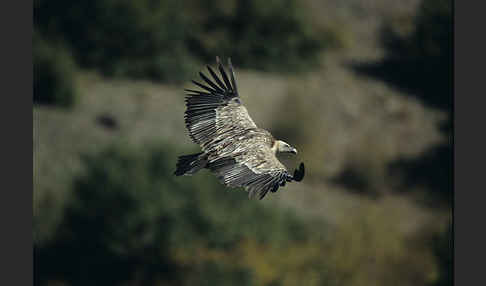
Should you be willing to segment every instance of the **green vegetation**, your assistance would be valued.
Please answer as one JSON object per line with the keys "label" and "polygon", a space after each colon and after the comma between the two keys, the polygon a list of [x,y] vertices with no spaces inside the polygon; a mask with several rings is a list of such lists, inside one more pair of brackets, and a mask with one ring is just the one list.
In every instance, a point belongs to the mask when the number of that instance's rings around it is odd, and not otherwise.
{"label": "green vegetation", "polygon": [[309,238],[309,231],[291,213],[264,208],[255,201],[247,201],[246,193],[236,189],[232,195],[215,180],[204,180],[195,176],[192,181],[172,176],[175,159],[173,150],[161,147],[144,152],[115,147],[95,156],[86,156],[84,160],[86,171],[74,180],[72,200],[67,204],[63,220],[51,240],[36,245],[36,278],[39,283],[54,279],[63,279],[74,285],[115,283],[142,279],[144,285],[164,280],[190,281],[204,279],[210,285],[251,285],[252,272],[245,263],[233,266],[213,259],[220,256],[229,257],[247,244],[272,248],[281,248],[293,243],[298,244]]}
{"label": "green vegetation", "polygon": [[[410,235],[401,233],[396,222],[399,212],[389,207],[374,205],[370,206],[362,206],[356,209],[343,224],[339,225],[336,232],[329,244],[335,246],[326,252],[328,269],[331,274],[329,278],[331,285],[427,285],[437,280],[437,267],[434,261],[434,254],[425,246],[432,241],[428,234],[422,235],[427,232]],[[435,231],[434,225],[429,225],[430,229]]]}
{"label": "green vegetation", "polygon": [[310,64],[315,64],[321,49],[337,44],[337,38],[328,31],[316,31],[303,16],[301,7],[293,0],[282,0],[266,1],[264,6],[258,1],[229,1],[214,0],[204,4],[199,1],[187,0],[154,1],[148,0],[138,1],[90,0],[77,3],[37,0],[34,7],[35,25],[49,40],[63,41],[70,47],[78,64],[84,67],[100,70],[104,75],[144,78],[169,82],[179,82],[188,78],[194,71],[196,62],[213,62],[216,55],[233,57],[235,63],[239,66],[266,70],[292,70],[299,68],[306,70]]}
{"label": "green vegetation", "polygon": [[419,59],[431,61],[435,61],[440,59],[448,63],[451,61],[452,51],[452,2],[449,0],[427,0],[422,2],[415,16],[404,15],[394,19],[389,19],[389,22],[384,26],[383,35],[383,40],[391,56],[402,57],[409,59]]}
{"label": "green vegetation", "polygon": [[186,20],[180,12],[182,1],[127,1],[105,0],[101,1],[91,0],[73,3],[64,1],[51,1],[37,0],[34,7],[34,24],[46,38],[65,42],[71,49],[76,60],[80,66],[99,70],[106,75],[135,77],[139,78],[143,77],[167,81],[175,81],[180,80],[193,70],[191,58],[185,43],[190,28]]}
{"label": "green vegetation", "polygon": [[[374,206],[364,206],[354,211],[342,225],[333,227],[319,220],[303,220],[287,210],[264,207],[259,201],[247,201],[246,193],[240,190],[227,190],[215,180],[193,175],[190,180],[172,175],[176,151],[162,144],[158,147],[149,147],[142,151],[125,147],[111,147],[97,155],[84,156],[85,171],[74,179],[72,196],[66,206],[62,220],[50,240],[35,244],[35,279],[37,285],[49,285],[54,281],[71,285],[121,285],[125,283],[140,285],[158,285],[166,283],[178,285],[293,285],[300,283],[307,285],[388,285],[400,281],[399,285],[423,285],[436,280],[437,272],[432,251],[423,247],[426,242],[406,239],[395,223],[398,213],[390,208]],[[442,244],[437,250],[443,252]]]}
{"label": "green vegetation", "polygon": [[198,6],[197,10],[202,20],[198,25],[202,27],[198,33],[194,33],[192,41],[196,47],[195,52],[206,62],[214,61],[214,55],[232,56],[237,65],[246,68],[277,71],[285,71],[308,70],[310,66],[315,66],[318,61],[318,55],[321,50],[339,45],[338,37],[329,30],[320,30],[313,26],[310,21],[306,18],[302,7],[295,0],[274,0],[262,2],[254,0],[246,1],[231,1],[211,0],[207,6]]}
{"label": "green vegetation", "polygon": [[[451,230],[446,221],[450,213],[450,203],[433,194],[450,194],[450,146],[435,148],[446,137],[439,125],[446,117],[444,111],[431,108],[411,96],[435,86],[432,94],[444,108],[447,80],[436,68],[449,64],[450,10],[449,1],[427,0],[413,13],[409,1],[402,3],[411,10],[401,19],[387,19],[382,37],[387,61],[393,64],[390,69],[379,67],[384,77],[372,80],[357,73],[347,63],[376,61],[379,24],[386,15],[397,15],[397,4],[386,1],[304,1],[289,0],[251,1],[194,0],[166,1],[92,0],[75,3],[35,0],[34,49],[35,103],[77,106],[68,111],[34,105],[34,191],[33,210],[34,268],[36,285],[290,285],[368,286],[393,285],[443,286],[452,284]],[[307,176],[301,184],[291,183],[262,201],[250,201],[243,190],[223,187],[207,169],[192,177],[173,177],[177,155],[197,152],[184,129],[184,89],[176,83],[194,76],[203,64],[214,63],[214,56],[230,57],[239,69],[237,77],[243,100],[255,122],[300,149],[298,156],[281,156],[282,162],[290,169],[305,161]],[[412,94],[388,84],[390,77],[415,90]],[[328,48],[339,47],[344,39],[349,44],[320,61]],[[415,198],[423,196],[429,204],[422,204]],[[113,119],[112,127],[99,118]]]}
{"label": "green vegetation", "polygon": [[56,45],[45,41],[38,33],[34,32],[33,37],[33,56],[34,76],[33,99],[35,103],[46,104],[50,104],[65,107],[71,107],[75,104],[77,92],[75,82],[75,65],[73,60],[68,51],[60,45]]}
{"label": "green vegetation", "polygon": [[382,76],[401,87],[406,89],[418,91],[425,102],[448,110],[452,105],[452,28],[452,0],[426,0],[421,3],[418,10],[414,16],[406,15],[389,19],[384,23],[382,33],[382,41],[387,51],[387,58],[383,67],[384,71]]}
{"label": "green vegetation", "polygon": [[452,225],[453,224],[449,223],[446,230],[438,234],[434,243],[434,252],[439,263],[439,276],[436,282],[437,286],[453,286],[453,251],[452,253],[453,245],[453,238]]}

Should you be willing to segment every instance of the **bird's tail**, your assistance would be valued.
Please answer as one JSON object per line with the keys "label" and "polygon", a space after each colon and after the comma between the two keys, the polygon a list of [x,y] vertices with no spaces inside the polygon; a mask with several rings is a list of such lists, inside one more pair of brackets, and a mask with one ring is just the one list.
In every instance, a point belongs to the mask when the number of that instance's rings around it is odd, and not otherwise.
{"label": "bird's tail", "polygon": [[176,171],[173,173],[177,176],[186,175],[191,175],[195,173],[206,166],[207,162],[207,156],[200,156],[204,153],[203,152],[189,155],[178,156],[178,161],[176,167]]}

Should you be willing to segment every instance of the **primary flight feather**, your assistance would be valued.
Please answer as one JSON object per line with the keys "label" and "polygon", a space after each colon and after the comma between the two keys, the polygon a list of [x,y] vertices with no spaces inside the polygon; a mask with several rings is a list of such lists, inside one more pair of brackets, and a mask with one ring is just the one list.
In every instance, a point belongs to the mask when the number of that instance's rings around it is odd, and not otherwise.
{"label": "primary flight feather", "polygon": [[229,187],[244,187],[249,193],[250,198],[256,197],[262,199],[269,192],[276,192],[280,186],[284,186],[286,182],[303,180],[305,170],[302,162],[292,176],[286,168],[276,157],[276,152],[286,152],[297,154],[297,150],[284,141],[277,140],[267,131],[257,127],[242,104],[238,92],[234,73],[230,58],[228,60],[229,78],[218,57],[217,60],[218,69],[221,79],[211,67],[207,66],[211,79],[200,71],[199,75],[204,82],[191,81],[202,90],[185,89],[187,93],[186,100],[185,124],[193,141],[201,146],[202,152],[195,154],[180,156],[177,163],[175,175],[191,175],[204,168],[208,169],[216,174],[221,183]]}

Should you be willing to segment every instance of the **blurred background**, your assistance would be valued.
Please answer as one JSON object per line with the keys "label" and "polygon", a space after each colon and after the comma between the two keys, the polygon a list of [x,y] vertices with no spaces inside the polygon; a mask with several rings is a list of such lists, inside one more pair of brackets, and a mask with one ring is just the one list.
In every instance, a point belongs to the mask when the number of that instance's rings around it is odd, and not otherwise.
{"label": "blurred background", "polygon": [[[33,163],[34,181],[33,211],[34,271],[35,285],[403,285],[452,286],[452,67],[452,4],[450,0],[303,0],[229,1],[163,0],[87,0],[83,1],[35,0],[33,39],[34,95]],[[197,152],[199,147],[191,143],[184,125],[184,89],[191,86],[190,82],[206,64],[214,65],[216,56],[233,58],[240,95],[255,123],[298,148],[300,155],[280,157],[291,171],[302,161],[306,163],[306,179],[289,185],[261,201],[248,201],[246,191],[222,187],[214,176],[205,170],[192,177],[173,177],[177,155]]]}

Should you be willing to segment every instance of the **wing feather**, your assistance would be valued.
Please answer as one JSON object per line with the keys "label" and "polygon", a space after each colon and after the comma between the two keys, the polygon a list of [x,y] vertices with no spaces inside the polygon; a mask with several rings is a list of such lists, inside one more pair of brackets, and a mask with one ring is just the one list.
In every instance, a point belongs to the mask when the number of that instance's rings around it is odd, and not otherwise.
{"label": "wing feather", "polygon": [[225,71],[224,68],[219,59],[217,56],[218,68],[220,72],[224,82],[226,85],[226,89],[232,92],[234,92],[234,89],[233,89]]}
{"label": "wing feather", "polygon": [[247,146],[245,152],[225,157],[216,156],[211,160],[211,155],[208,168],[216,174],[221,183],[229,187],[245,187],[250,198],[254,198],[263,199],[268,192],[275,192],[288,181],[292,181],[292,175],[290,175],[283,164],[281,164],[267,144],[260,140],[253,139],[253,142],[247,140],[239,143],[233,143]]}
{"label": "wing feather", "polygon": [[216,91],[217,93],[224,94],[224,90],[210,80],[204,73],[200,72],[199,73],[200,77]]}
{"label": "wing feather", "polygon": [[226,90],[226,87],[225,86],[221,81],[212,68],[208,65],[207,68],[211,75],[215,81],[222,90]]}
{"label": "wing feather", "polygon": [[200,145],[203,151],[207,156],[207,168],[214,172],[222,183],[230,187],[244,187],[248,192],[250,198],[263,199],[268,192],[276,192],[280,186],[284,186],[288,182],[293,180],[298,181],[302,180],[305,172],[303,164],[291,176],[283,164],[276,158],[275,154],[271,149],[274,140],[270,133],[257,127],[240,101],[231,60],[228,59],[230,78],[217,57],[218,69],[221,79],[210,66],[206,66],[212,79],[201,72],[199,74],[204,82],[191,81],[202,90],[186,89],[186,101],[185,123],[191,137],[194,142]]}
{"label": "wing feather", "polygon": [[214,81],[201,72],[199,74],[205,83],[203,83],[193,80],[192,82],[203,90],[186,89],[186,104],[185,121],[186,127],[192,140],[201,146],[203,150],[209,149],[214,142],[231,137],[245,130],[257,127],[249,115],[246,109],[241,103],[237,91],[233,68],[230,63],[231,84],[223,65],[218,61],[218,70],[222,79],[222,81],[210,66],[207,67]]}
{"label": "wing feather", "polygon": [[228,64],[230,71],[231,80],[233,87],[235,93],[238,93],[237,89],[237,85],[236,84],[234,72],[232,64],[230,57],[228,60]]}
{"label": "wing feather", "polygon": [[198,82],[194,80],[192,80],[193,83],[202,88],[208,91],[212,94],[220,94],[215,90]]}

